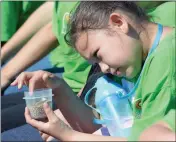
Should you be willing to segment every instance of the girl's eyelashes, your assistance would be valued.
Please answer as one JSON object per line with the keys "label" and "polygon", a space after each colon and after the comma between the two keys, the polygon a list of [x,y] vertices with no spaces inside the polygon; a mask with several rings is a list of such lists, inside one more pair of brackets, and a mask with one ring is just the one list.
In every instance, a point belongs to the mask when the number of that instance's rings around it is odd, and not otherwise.
{"label": "girl's eyelashes", "polygon": [[98,54],[99,49],[97,49],[93,54],[93,58],[97,60],[98,61],[102,60],[101,59],[99,55]]}
{"label": "girl's eyelashes", "polygon": [[92,64],[99,63],[100,61],[100,56],[99,58],[98,53],[99,49],[96,49],[91,56],[91,59],[90,57],[89,62]]}
{"label": "girl's eyelashes", "polygon": [[99,58],[97,56],[98,50],[98,48],[93,54],[94,59],[95,58]]}

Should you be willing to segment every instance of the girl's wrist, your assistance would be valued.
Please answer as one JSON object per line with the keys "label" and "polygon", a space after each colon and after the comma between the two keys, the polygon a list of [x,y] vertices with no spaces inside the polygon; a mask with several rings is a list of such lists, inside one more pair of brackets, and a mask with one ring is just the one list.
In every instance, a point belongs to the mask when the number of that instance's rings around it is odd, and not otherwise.
{"label": "girl's wrist", "polygon": [[64,142],[65,141],[76,141],[77,134],[78,132],[74,130],[70,130],[68,134],[66,135],[65,136]]}
{"label": "girl's wrist", "polygon": [[57,133],[57,137],[56,138],[62,141],[74,141],[75,137],[77,132],[68,126],[67,124],[67,127],[65,123],[66,128],[65,126],[64,130],[62,127],[59,131],[60,132],[56,131]]}

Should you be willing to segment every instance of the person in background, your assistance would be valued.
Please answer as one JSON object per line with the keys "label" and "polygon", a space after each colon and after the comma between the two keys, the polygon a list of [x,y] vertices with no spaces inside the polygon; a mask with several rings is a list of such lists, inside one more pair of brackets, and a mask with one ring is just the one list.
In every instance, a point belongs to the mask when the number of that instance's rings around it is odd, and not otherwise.
{"label": "person in background", "polygon": [[27,19],[38,7],[44,3],[44,1],[37,1],[33,2],[25,1],[14,1],[12,2],[8,1],[5,1],[1,2],[1,46],[3,46],[15,33],[19,28]]}
{"label": "person in background", "polygon": [[[77,2],[62,2],[56,1],[53,8],[53,2],[48,2],[42,7],[36,11],[14,36],[3,48],[4,48],[1,53],[2,59],[7,57],[12,56],[13,51],[17,51],[17,48],[22,48],[16,55],[16,56],[9,61],[1,70],[2,77],[1,78],[1,89],[4,90],[19,73],[46,55],[50,52],[50,60],[54,68],[55,67],[64,67],[63,77],[73,90],[73,91],[78,93],[85,83],[90,69],[90,64],[86,61],[78,54],[74,50],[69,48],[67,44],[65,43],[64,38],[65,33],[67,30],[67,23],[69,19],[69,14],[70,12]],[[32,35],[32,31],[36,29],[35,25],[33,22],[45,12],[42,11],[46,11],[45,15],[52,15],[50,11],[53,11],[53,15],[52,22],[50,22],[42,28],[29,40]],[[19,45],[24,45],[23,48]],[[30,57],[34,54],[33,58]],[[42,21],[38,21],[39,23]],[[19,63],[18,61],[22,61]]]}

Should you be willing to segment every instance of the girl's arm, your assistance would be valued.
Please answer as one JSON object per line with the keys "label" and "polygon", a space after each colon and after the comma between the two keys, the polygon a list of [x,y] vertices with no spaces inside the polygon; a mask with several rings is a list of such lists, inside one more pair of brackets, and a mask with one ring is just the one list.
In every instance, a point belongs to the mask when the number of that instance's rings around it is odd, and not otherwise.
{"label": "girl's arm", "polygon": [[92,134],[88,134],[75,131],[72,133],[74,133],[70,140],[71,141],[127,141],[127,139],[125,138],[116,137],[108,136],[104,136]]}
{"label": "girl's arm", "polygon": [[[41,132],[45,133],[48,135],[53,136],[53,137],[62,141],[126,141],[126,139],[124,138],[113,137],[107,136],[102,136],[98,135],[90,134],[79,132],[75,130],[74,130],[60,119],[51,109],[47,103],[45,103],[44,106],[44,110],[48,119],[48,122],[37,121],[37,120],[31,118],[30,114],[29,109],[26,108],[25,113],[26,122],[28,123],[37,129]],[[89,123],[84,122],[87,124]]]}

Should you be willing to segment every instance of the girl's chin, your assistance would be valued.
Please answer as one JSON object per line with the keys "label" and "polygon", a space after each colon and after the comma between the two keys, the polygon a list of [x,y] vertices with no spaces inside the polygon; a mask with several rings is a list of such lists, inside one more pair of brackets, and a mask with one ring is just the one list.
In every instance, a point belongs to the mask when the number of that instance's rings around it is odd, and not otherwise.
{"label": "girl's chin", "polygon": [[116,74],[113,75],[116,75],[118,77],[123,77],[129,80],[133,80],[136,76],[133,72],[128,72],[122,73],[124,72],[117,71]]}
{"label": "girl's chin", "polygon": [[137,75],[135,74],[128,74],[124,77],[127,79],[128,79],[128,80],[133,82],[134,81],[138,78],[138,73]]}
{"label": "girl's chin", "polygon": [[131,73],[125,72],[127,73],[122,74],[122,78],[123,77],[129,80],[133,79],[135,76]]}

